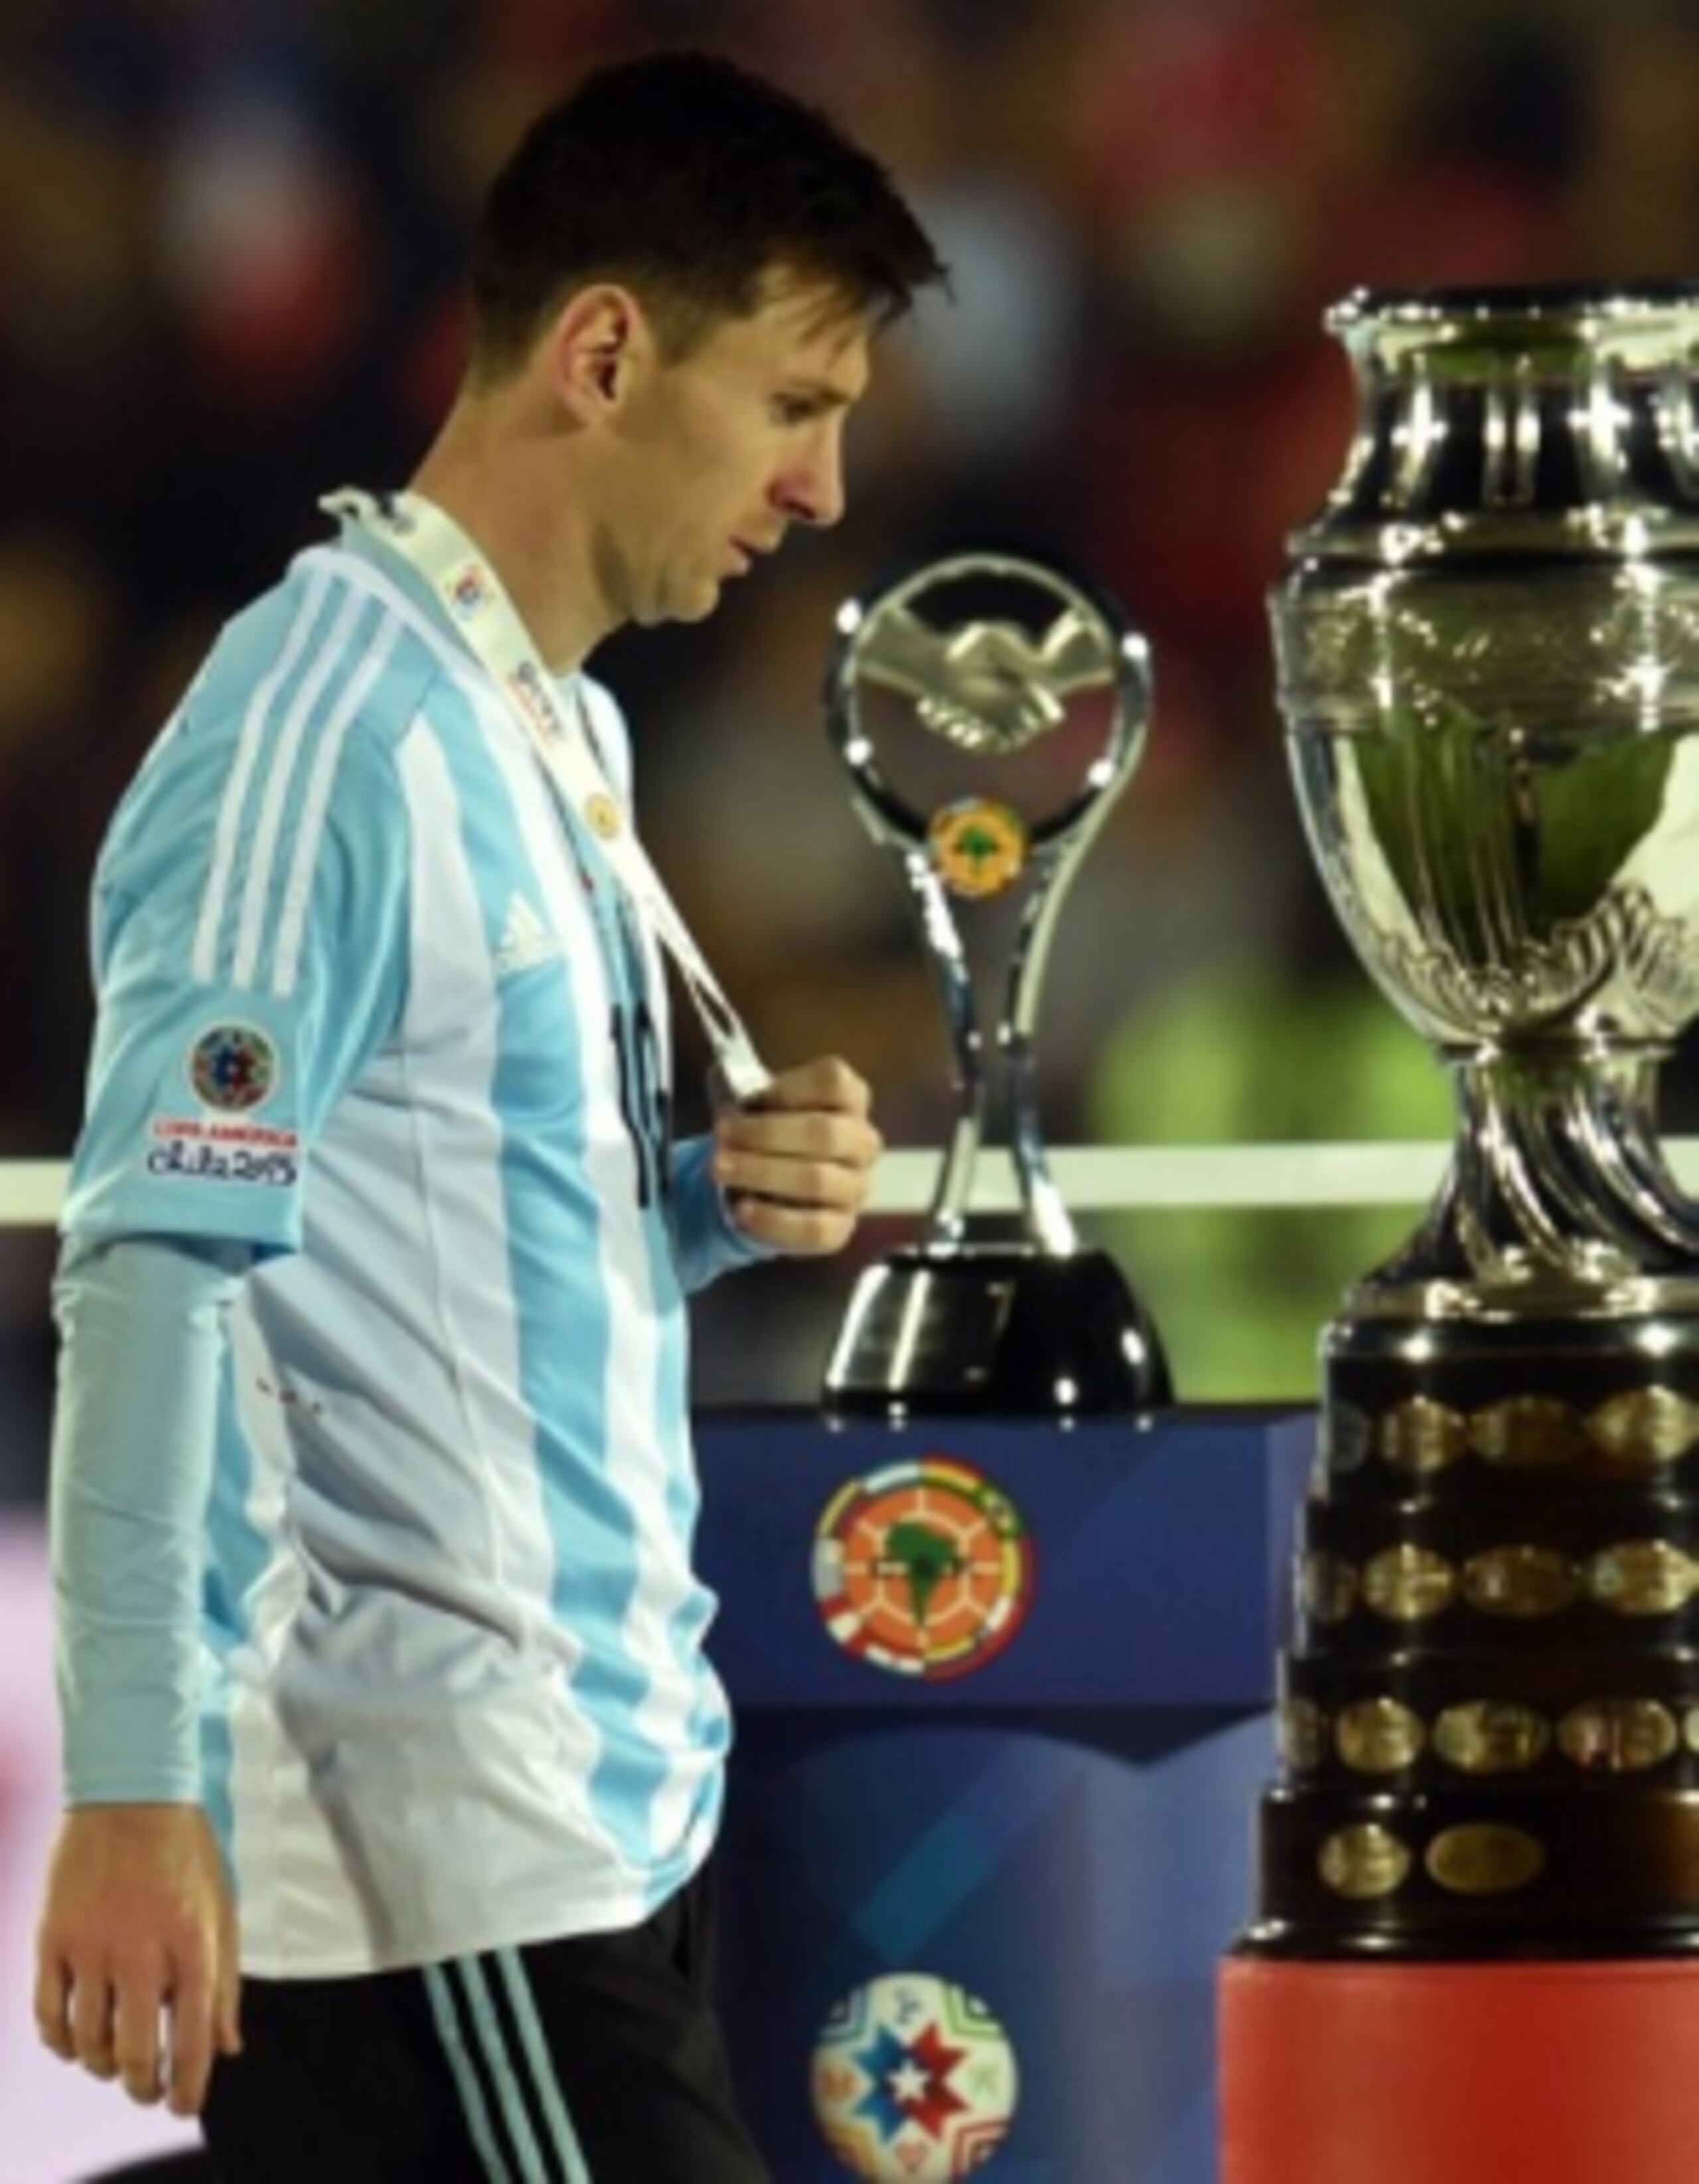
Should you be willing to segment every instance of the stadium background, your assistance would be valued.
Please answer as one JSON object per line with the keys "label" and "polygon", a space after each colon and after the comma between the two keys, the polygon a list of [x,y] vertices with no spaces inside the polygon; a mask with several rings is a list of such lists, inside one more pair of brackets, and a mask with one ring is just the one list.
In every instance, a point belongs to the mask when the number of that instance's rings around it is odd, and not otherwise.
{"label": "stadium background", "polygon": [[[851,448],[850,517],[835,533],[802,540],[705,626],[616,640],[597,660],[634,718],[645,831],[696,932],[772,1056],[841,1050],[871,1078],[893,1144],[936,1140],[946,1111],[944,1039],[896,878],[856,824],[821,727],[820,675],[838,601],[950,547],[995,542],[1072,562],[1114,591],[1154,646],[1158,704],[1146,763],[1094,850],[1064,920],[1040,1031],[1046,1122],[1056,1145],[1439,1136],[1448,1109],[1439,1072],[1354,967],[1312,878],[1284,773],[1262,600],[1288,529],[1315,507],[1339,466],[1350,414],[1345,370],[1319,315],[1353,286],[1699,275],[1699,10],[1671,0],[8,0],[0,14],[0,1161],[63,1158],[75,1130],[88,1018],[83,890],[105,815],[217,625],[316,531],[320,490],[404,477],[453,387],[460,338],[456,278],[471,205],[529,113],[590,60],[670,41],[721,48],[827,103],[894,167],[954,265],[955,294],[892,339]],[[37,1540],[51,1374],[46,1232],[0,1225],[0,2176],[26,2184],[159,2130],[32,2054],[22,1970],[53,1766]],[[1161,1323],[1189,1400],[1302,1396],[1317,1326],[1340,1288],[1407,1223],[1385,1210],[1320,1213],[1139,1213],[1085,1223],[1121,1252]],[[854,1268],[839,1264],[748,1276],[711,1298],[699,1320],[697,1387],[705,1402],[811,1401]],[[1691,1061],[1674,1073],[1666,1118],[1688,1128],[1699,1108]],[[871,1223],[863,1258],[896,1234]]]}

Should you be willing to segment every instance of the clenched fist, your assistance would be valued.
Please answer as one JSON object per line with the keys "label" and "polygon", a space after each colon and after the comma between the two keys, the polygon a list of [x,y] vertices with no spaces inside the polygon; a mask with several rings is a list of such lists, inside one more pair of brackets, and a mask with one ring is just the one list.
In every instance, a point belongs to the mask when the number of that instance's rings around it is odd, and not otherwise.
{"label": "clenched fist", "polygon": [[846,1061],[828,1056],[779,1073],[751,1106],[725,1109],[716,1117],[714,1171],[738,1227],[753,1239],[788,1256],[822,1255],[840,1251],[854,1231],[883,1140],[870,1120],[870,1088]]}

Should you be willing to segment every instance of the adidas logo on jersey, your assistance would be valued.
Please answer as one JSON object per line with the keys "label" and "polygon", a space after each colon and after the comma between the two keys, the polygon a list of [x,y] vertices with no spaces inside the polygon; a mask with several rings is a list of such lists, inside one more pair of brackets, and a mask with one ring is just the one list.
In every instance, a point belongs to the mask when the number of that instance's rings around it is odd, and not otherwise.
{"label": "adidas logo on jersey", "polygon": [[561,939],[544,923],[529,901],[516,892],[510,899],[500,942],[494,956],[494,968],[499,981],[557,957],[563,952]]}

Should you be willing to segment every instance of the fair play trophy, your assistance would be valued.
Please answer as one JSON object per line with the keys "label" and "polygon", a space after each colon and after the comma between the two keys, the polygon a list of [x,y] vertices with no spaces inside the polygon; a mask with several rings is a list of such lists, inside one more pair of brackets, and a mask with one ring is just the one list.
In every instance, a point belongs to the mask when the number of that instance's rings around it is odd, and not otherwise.
{"label": "fair play trophy", "polygon": [[[954,1059],[955,1117],[924,1238],[862,1274],[827,1373],[827,1400],[841,1409],[877,1412],[983,1411],[1059,1415],[1140,1411],[1168,1401],[1167,1371],[1154,1329],[1111,1257],[1082,1246],[1049,1170],[1038,1110],[1034,1039],[1040,996],[1062,903],[1084,853],[1138,761],[1149,721],[1148,649],[1105,600],[1053,570],[1025,560],[979,553],[939,561],[840,613],[827,694],[829,726],[870,833],[900,861],[944,1006]],[[1000,1095],[1019,1200],[1018,1233],[970,1208],[976,1162]]]}
{"label": "fair play trophy", "polygon": [[1699,1213],[1665,1164],[1653,1111],[1657,1069],[1699,1007],[1699,289],[1651,287],[1357,296],[1332,315],[1358,380],[1357,437],[1329,506],[1299,538],[1274,606],[1282,699],[1301,811],[1331,900],[1370,972],[1453,1073],[1457,1131],[1449,1177],[1409,1243],[1351,1289],[1324,1342],[1321,1448],[1300,1552],[1297,1646],[1284,1667],[1284,1774],[1262,1805],[1263,1885],[1252,1947],[1290,1956],[1699,1953]]}

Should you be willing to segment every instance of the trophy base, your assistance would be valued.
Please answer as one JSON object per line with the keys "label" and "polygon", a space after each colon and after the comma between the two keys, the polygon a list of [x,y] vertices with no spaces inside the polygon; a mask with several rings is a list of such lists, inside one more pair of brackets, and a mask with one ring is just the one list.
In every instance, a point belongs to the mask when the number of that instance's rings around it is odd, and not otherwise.
{"label": "trophy base", "polygon": [[948,1252],[920,1245],[900,1251],[862,1273],[827,1373],[824,1397],[829,1409],[859,1414],[994,1412],[1054,1417],[1135,1413],[1164,1407],[1173,1400],[1167,1365],[1156,1333],[1112,1258],[1098,1250],[1053,1257],[1017,1246],[993,1245]]}
{"label": "trophy base", "polygon": [[1396,1958],[1699,1957],[1699,1320],[1670,1314],[1637,1320],[1467,1327],[1342,1320],[1328,1330],[1319,1447],[1300,1529],[1295,1642],[1282,1666],[1281,1780],[1262,1800],[1259,1914],[1239,1944],[1247,1957]]}

